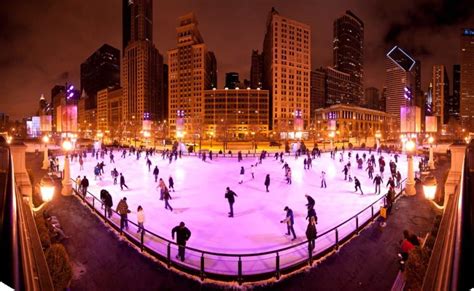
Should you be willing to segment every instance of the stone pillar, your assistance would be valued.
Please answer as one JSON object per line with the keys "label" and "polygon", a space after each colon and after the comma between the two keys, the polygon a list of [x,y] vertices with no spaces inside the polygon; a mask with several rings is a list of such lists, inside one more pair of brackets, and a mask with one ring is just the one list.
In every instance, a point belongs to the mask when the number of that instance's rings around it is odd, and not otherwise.
{"label": "stone pillar", "polygon": [[69,196],[72,195],[72,184],[70,174],[70,162],[69,155],[66,154],[65,158],[64,167],[64,176],[62,182],[62,189],[61,194],[65,196]]}
{"label": "stone pillar", "polygon": [[462,170],[464,162],[466,150],[466,144],[452,144],[449,148],[451,152],[451,165],[445,185],[445,199],[444,203],[446,206],[448,196],[454,194],[456,188],[459,184],[462,173]]}
{"label": "stone pillar", "polygon": [[27,147],[24,143],[14,143],[10,145],[10,151],[12,156],[13,162],[14,172],[16,185],[19,187],[20,192],[23,196],[27,196],[30,201],[32,196],[32,187],[30,179],[26,169],[25,160],[25,154]]}
{"label": "stone pillar", "polygon": [[429,153],[429,160],[428,165],[431,170],[434,170],[435,169],[434,156],[433,152],[433,148],[432,144],[430,144]]}
{"label": "stone pillar", "polygon": [[408,168],[407,179],[405,187],[405,194],[409,196],[417,195],[416,194],[415,184],[414,175],[413,158],[412,154],[408,154]]}

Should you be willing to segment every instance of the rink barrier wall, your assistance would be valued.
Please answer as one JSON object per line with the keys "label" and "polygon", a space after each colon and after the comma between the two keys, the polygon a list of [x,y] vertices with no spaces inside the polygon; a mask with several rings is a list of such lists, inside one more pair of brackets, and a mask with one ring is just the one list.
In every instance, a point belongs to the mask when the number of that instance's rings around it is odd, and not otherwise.
{"label": "rink barrier wall", "polygon": [[[318,239],[322,240],[332,233],[334,233],[334,243],[326,247],[315,254],[306,249],[307,257],[301,259],[286,265],[282,266],[281,261],[281,257],[285,251],[301,249],[304,246],[309,244],[307,240],[279,249],[256,253],[221,253],[197,249],[189,246],[185,246],[187,258],[190,257],[190,253],[197,254],[200,258],[196,264],[184,263],[173,257],[171,253],[177,254],[178,244],[155,233],[144,228],[138,237],[132,234],[132,231],[121,229],[120,224],[120,216],[116,211],[112,209],[112,218],[108,218],[105,207],[102,211],[97,209],[96,206],[102,206],[104,202],[88,191],[85,197],[77,192],[77,184],[73,193],[107,224],[125,238],[142,252],[149,254],[163,263],[169,268],[173,267],[188,274],[199,277],[202,281],[207,278],[224,282],[236,281],[240,284],[247,282],[254,282],[271,278],[280,279],[281,275],[289,274],[302,268],[312,266],[314,262],[334,252],[338,252],[339,247],[361,232],[364,228],[378,218],[380,213],[379,209],[373,207],[385,199],[385,194],[368,206],[350,218],[342,222],[336,226],[322,233],[317,235],[315,242],[315,250],[318,245]],[[244,259],[252,257],[257,259],[270,255],[274,256],[275,264],[275,268],[262,271],[245,274],[243,270]],[[233,258],[237,261],[235,273],[210,271],[206,271],[206,260],[216,256],[218,260],[224,258]],[[145,237],[151,237],[151,239],[161,241],[166,247],[166,252],[161,252],[145,242]],[[357,227],[342,237],[339,236],[339,230],[344,226],[354,220]],[[400,190],[395,197],[394,202],[400,198],[405,190],[403,186],[406,180],[405,178],[401,183]],[[360,224],[359,217],[370,209],[370,217]],[[134,229],[138,229],[138,224],[130,220],[128,222]],[[71,179],[74,184],[76,184],[75,180]],[[116,221],[118,216],[118,224]]]}

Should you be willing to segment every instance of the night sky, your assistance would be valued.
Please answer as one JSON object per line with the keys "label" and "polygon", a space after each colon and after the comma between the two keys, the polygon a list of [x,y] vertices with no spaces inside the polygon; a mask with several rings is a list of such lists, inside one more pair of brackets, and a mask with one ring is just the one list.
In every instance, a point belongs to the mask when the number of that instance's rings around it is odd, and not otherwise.
{"label": "night sky", "polygon": [[[249,77],[251,49],[262,49],[267,14],[273,5],[284,16],[309,24],[312,30],[312,67],[332,65],[332,51],[333,21],[347,10],[351,10],[365,22],[365,83],[365,87],[372,86],[382,88],[384,81],[384,55],[392,45],[397,44],[406,49],[416,58],[422,61],[423,90],[428,86],[432,64],[447,64],[451,76],[452,65],[459,62],[459,37],[461,27],[474,27],[474,5],[472,0],[448,0],[440,1],[418,0],[405,0],[387,1],[383,0],[345,1],[288,0],[284,1],[256,0],[154,0],[154,42],[161,54],[166,55],[166,51],[176,46],[176,35],[177,17],[192,11],[196,13],[201,33],[208,48],[216,53],[219,73],[219,87],[223,87],[224,73],[231,71],[239,71],[241,80]],[[0,0],[0,112],[5,112],[15,119],[34,114],[41,93],[49,100],[51,87],[57,84],[72,83],[79,87],[79,68],[81,63],[105,42],[121,50],[121,0],[21,0]]]}

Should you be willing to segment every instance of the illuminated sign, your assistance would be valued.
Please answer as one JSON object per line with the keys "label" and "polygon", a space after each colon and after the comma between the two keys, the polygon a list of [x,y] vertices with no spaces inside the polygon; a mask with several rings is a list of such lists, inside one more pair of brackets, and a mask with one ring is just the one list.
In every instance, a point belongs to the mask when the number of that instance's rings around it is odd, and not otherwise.
{"label": "illuminated sign", "polygon": [[468,36],[474,36],[474,29],[464,29],[463,31],[463,35]]}

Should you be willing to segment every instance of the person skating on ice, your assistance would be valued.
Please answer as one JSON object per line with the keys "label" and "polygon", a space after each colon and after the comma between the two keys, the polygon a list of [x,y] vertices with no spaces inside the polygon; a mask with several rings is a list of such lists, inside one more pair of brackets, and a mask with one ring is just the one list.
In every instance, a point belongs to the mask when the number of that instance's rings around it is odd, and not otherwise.
{"label": "person skating on ice", "polygon": [[172,239],[174,239],[175,237],[175,233],[177,234],[176,239],[176,243],[178,244],[178,255],[175,257],[180,260],[183,261],[185,260],[185,249],[186,243],[189,239],[191,235],[191,234],[190,230],[186,227],[184,222],[180,222],[180,224],[172,229]]}
{"label": "person skating on ice", "polygon": [[326,181],[325,179],[326,173],[325,171],[321,171],[321,188],[327,188]]}
{"label": "person skating on ice", "polygon": [[147,159],[146,163],[148,167],[148,171],[150,172],[151,171],[151,167],[152,163],[150,159],[147,158]]}
{"label": "person skating on ice", "polygon": [[254,176],[254,165],[251,165],[251,168],[250,168],[252,179],[256,178]]}
{"label": "person skating on ice", "polygon": [[170,191],[172,188],[174,193],[175,192],[174,185],[174,181],[172,177],[170,175],[169,177],[169,187]]}
{"label": "person skating on ice", "polygon": [[166,186],[162,178],[160,178],[159,181],[159,183],[157,187],[160,191],[160,200],[163,200],[164,198],[164,189]]}
{"label": "person skating on ice", "polygon": [[154,171],[153,169],[153,174],[155,178],[155,182],[157,182],[159,173],[159,169],[158,166],[155,166]]}
{"label": "person skating on ice", "polygon": [[309,209],[312,208],[314,208],[315,204],[315,200],[310,196],[311,195],[305,194],[305,196],[308,202],[305,206]]}
{"label": "person skating on ice", "polygon": [[362,196],[364,194],[362,189],[361,186],[360,181],[356,178],[358,177],[354,177],[355,188],[355,192],[357,192],[358,188],[360,191]]}
{"label": "person skating on ice", "polygon": [[347,180],[347,175],[348,177],[349,170],[347,166],[348,165],[345,165],[343,170],[342,171],[344,174],[344,180]]}
{"label": "person skating on ice", "polygon": [[266,187],[266,192],[269,192],[270,180],[270,175],[268,174],[267,173],[264,184]]}
{"label": "person skating on ice", "polygon": [[120,186],[122,191],[124,186],[125,188],[129,189],[129,188],[125,183],[125,179],[122,173],[120,173]]}
{"label": "person skating on ice", "polygon": [[293,211],[287,206],[285,206],[284,211],[286,211],[286,215],[285,219],[280,221],[280,223],[286,223],[287,225],[287,231],[286,235],[293,235],[293,239],[291,240],[295,240],[296,239],[296,235],[294,229],[294,222]]}
{"label": "person skating on ice", "polygon": [[165,186],[163,190],[163,198],[165,202],[165,209],[170,209],[168,210],[173,211],[173,209],[169,203],[169,199],[170,200],[173,198],[170,195],[168,188]]}
{"label": "person skating on ice", "polygon": [[244,183],[243,182],[245,171],[243,165],[240,170],[239,183],[240,184]]}
{"label": "person skating on ice", "polygon": [[137,233],[140,233],[140,231],[145,231],[144,229],[145,215],[144,211],[141,205],[139,205],[137,209],[137,218],[138,228]]}
{"label": "person skating on ice", "polygon": [[228,201],[230,209],[229,216],[229,217],[233,217],[234,213],[233,212],[233,205],[235,201],[235,198],[233,197],[238,197],[237,194],[228,187],[226,189],[225,197]]}
{"label": "person skating on ice", "polygon": [[381,192],[381,185],[383,182],[382,178],[377,174],[375,178],[374,177],[373,182],[375,185],[375,194],[380,194]]}
{"label": "person skating on ice", "polygon": [[292,171],[290,167],[288,167],[287,170],[287,184],[292,184]]}

